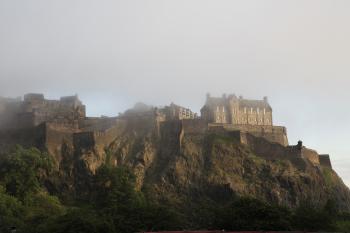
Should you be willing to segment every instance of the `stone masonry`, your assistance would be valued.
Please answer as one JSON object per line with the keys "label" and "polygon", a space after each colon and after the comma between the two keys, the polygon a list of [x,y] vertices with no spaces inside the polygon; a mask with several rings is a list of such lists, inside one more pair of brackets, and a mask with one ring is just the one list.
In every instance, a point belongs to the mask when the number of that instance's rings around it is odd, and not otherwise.
{"label": "stone masonry", "polygon": [[26,94],[23,100],[19,98],[12,99],[0,97],[0,145],[23,144],[30,144],[41,148],[45,148],[59,160],[64,146],[70,145],[85,150],[94,150],[101,154],[105,153],[105,148],[117,137],[122,135],[123,130],[144,130],[152,132],[158,137],[162,137],[163,127],[176,126],[176,131],[179,136],[179,142],[181,146],[181,139],[186,133],[224,132],[237,134],[241,143],[250,145],[256,153],[263,155],[267,158],[300,158],[305,159],[317,166],[331,167],[330,155],[320,155],[315,151],[302,146],[289,146],[286,127],[280,126],[273,126],[272,109],[266,97],[261,100],[251,100],[233,95],[224,95],[220,97],[211,97],[208,93],[205,104],[202,108],[200,117],[189,109],[172,103],[168,106],[158,108],[141,103],[137,103],[134,108],[128,110],[117,117],[86,117],[85,106],[76,95],[63,97],[58,100],[46,100],[43,94]]}

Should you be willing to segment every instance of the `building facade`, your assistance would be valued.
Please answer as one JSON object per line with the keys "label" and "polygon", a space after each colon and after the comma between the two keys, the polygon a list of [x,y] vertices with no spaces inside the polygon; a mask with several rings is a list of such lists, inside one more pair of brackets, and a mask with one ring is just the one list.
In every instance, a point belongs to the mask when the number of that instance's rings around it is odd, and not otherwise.
{"label": "building facade", "polygon": [[253,100],[245,99],[242,97],[237,97],[233,95],[218,97],[212,97],[207,93],[206,103],[201,110],[201,117],[209,123],[231,124],[238,125],[252,125],[271,126],[273,125],[272,116],[272,109],[268,102],[267,97],[262,100]]}
{"label": "building facade", "polygon": [[163,108],[162,110],[166,116],[166,119],[171,120],[177,120],[190,119],[194,119],[198,117],[197,115],[198,114],[193,112],[188,108],[187,108],[171,103],[170,105]]}
{"label": "building facade", "polygon": [[60,98],[60,100],[48,100],[44,98],[44,95],[40,94],[26,94],[23,100],[19,99],[4,99],[0,100],[0,128],[26,128],[33,127],[45,122],[56,124],[62,127],[74,128],[78,128],[80,123],[86,116],[86,112],[85,107],[79,99],[78,96],[69,96]]}

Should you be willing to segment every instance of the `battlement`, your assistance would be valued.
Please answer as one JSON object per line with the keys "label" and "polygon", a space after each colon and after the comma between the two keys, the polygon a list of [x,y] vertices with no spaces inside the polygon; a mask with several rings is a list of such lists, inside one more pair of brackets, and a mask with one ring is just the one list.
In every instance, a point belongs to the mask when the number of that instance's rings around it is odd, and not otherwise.
{"label": "battlement", "polygon": [[288,146],[288,144],[287,131],[285,127],[281,126],[261,125],[263,126],[257,125],[243,125],[225,124],[213,123],[209,123],[208,125],[208,129],[211,130],[218,130],[220,127],[222,130],[231,131],[239,131],[249,133],[257,137],[261,137],[264,138],[269,141],[275,143],[279,143],[279,144],[284,146]]}

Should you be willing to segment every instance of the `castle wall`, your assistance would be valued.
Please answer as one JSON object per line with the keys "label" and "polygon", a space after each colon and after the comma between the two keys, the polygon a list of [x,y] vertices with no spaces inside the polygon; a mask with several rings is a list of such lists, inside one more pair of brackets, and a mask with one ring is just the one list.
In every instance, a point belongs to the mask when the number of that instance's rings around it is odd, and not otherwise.
{"label": "castle wall", "polygon": [[62,159],[62,151],[64,147],[64,146],[68,146],[69,148],[73,148],[73,143],[74,141],[73,136],[74,131],[55,127],[55,124],[51,124],[47,123],[46,126],[46,140],[45,144],[48,151],[51,155],[53,155],[58,163],[59,164]]}
{"label": "castle wall", "polygon": [[93,150],[95,145],[95,137],[94,132],[81,132],[73,134],[73,142],[74,148],[84,151],[89,150]]}
{"label": "castle wall", "polygon": [[263,138],[254,136],[249,133],[245,133],[240,131],[241,135],[240,138],[244,140],[240,142],[246,144],[251,148],[255,155],[260,156],[268,160],[287,160],[291,162],[295,166],[299,169],[304,170],[307,165],[307,159],[302,156],[302,152],[298,148],[294,146],[290,146],[286,147],[281,145],[277,143],[272,143]]}
{"label": "castle wall", "polygon": [[208,128],[207,125],[208,125],[206,121],[201,119],[185,119],[187,120],[182,120],[182,126],[185,134],[186,133],[204,133],[207,129]]}
{"label": "castle wall", "polygon": [[[222,127],[227,130],[232,131],[239,130],[243,132],[248,132],[253,135],[257,137],[262,137],[271,142],[278,143],[284,146],[288,146],[288,142],[286,129],[285,127],[277,126],[270,126],[266,125],[262,126],[256,125],[239,125],[226,124],[222,125]],[[209,124],[208,128],[217,127],[221,124]]]}
{"label": "castle wall", "polygon": [[327,154],[321,154],[320,156],[319,154],[319,159],[321,166],[327,167],[332,169],[331,161],[330,160],[330,156]]}
{"label": "castle wall", "polygon": [[94,131],[94,136],[96,145],[99,145],[103,147],[109,146],[113,141],[114,140],[123,133],[126,127],[125,128],[126,125],[124,121],[120,121],[117,123],[112,127],[106,130],[100,131]]}
{"label": "castle wall", "polygon": [[116,117],[101,117],[103,118],[97,117],[89,117],[79,121],[79,126],[86,131],[101,131],[106,130],[112,127],[117,124],[118,120]]}
{"label": "castle wall", "polygon": [[60,100],[46,100],[42,94],[28,94],[24,96],[24,101],[17,99],[14,100],[10,99],[0,98],[0,129],[14,129],[29,128],[40,125],[42,123],[47,122],[56,124],[56,127],[79,128],[79,120],[85,118],[85,106],[80,102],[76,96],[70,97],[65,97]]}
{"label": "castle wall", "polygon": [[319,156],[317,152],[313,150],[303,147],[301,151],[302,154],[302,158],[303,157],[307,159],[315,165],[320,165]]}

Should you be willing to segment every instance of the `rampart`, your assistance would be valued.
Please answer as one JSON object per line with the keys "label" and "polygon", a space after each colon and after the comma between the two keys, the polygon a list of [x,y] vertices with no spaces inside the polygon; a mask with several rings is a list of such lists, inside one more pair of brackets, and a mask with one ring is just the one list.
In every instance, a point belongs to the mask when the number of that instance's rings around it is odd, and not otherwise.
{"label": "rampart", "polygon": [[231,131],[235,131],[239,130],[240,131],[249,133],[257,137],[260,137],[264,138],[269,141],[274,143],[278,143],[284,146],[288,146],[287,132],[286,128],[281,126],[257,125],[244,125],[222,124],[216,124],[210,123],[212,124],[208,124],[209,130],[210,128],[214,129],[220,127],[221,127],[226,130]]}
{"label": "rampart", "polygon": [[301,149],[302,157],[307,159],[315,165],[320,165],[319,156],[319,154],[314,150],[303,147],[303,148]]}
{"label": "rampart", "polygon": [[328,155],[320,155],[314,150],[305,147],[300,144],[293,146],[283,146],[278,143],[271,143],[266,139],[262,137],[257,137],[247,132],[237,131],[239,134],[240,140],[242,144],[250,145],[249,147],[256,155],[261,156],[266,159],[271,160],[287,159],[300,168],[304,168],[307,161],[316,166],[322,166],[332,168],[330,159]]}
{"label": "rampart", "polygon": [[207,122],[201,119],[186,119],[181,121],[184,132],[185,133],[206,133],[204,132],[208,129],[208,125]]}
{"label": "rampart", "polygon": [[327,167],[332,169],[331,161],[330,160],[330,156],[327,154],[321,154],[320,156],[319,154],[319,159],[320,163],[322,166]]}
{"label": "rampart", "polygon": [[53,154],[55,158],[58,163],[59,164],[62,159],[62,157],[65,153],[63,148],[71,148],[72,151],[73,149],[73,136],[75,131],[74,130],[70,130],[66,128],[58,127],[57,128],[55,124],[45,123],[44,122],[45,128],[45,132],[46,136],[45,139],[45,144],[48,151],[52,156]]}

